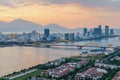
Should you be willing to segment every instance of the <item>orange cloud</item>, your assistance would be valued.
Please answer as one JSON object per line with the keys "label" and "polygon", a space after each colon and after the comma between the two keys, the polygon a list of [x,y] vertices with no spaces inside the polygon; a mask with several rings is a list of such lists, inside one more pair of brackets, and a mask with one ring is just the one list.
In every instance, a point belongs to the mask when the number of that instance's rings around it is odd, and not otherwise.
{"label": "orange cloud", "polygon": [[[45,25],[51,23],[57,23],[70,28],[81,27],[95,27],[100,24],[104,24],[103,25],[107,24],[113,26],[118,26],[120,25],[119,23],[120,17],[119,12],[116,12],[104,11],[105,10],[103,7],[102,9],[94,8],[90,9],[92,8],[85,7],[82,5],[80,5],[72,3],[66,4],[62,3],[60,3],[65,5],[56,5],[58,4],[50,5],[48,7],[48,3],[46,7],[45,3],[44,5],[33,4],[33,5],[22,6],[17,8],[11,8],[3,6],[0,6],[0,20],[9,21],[13,20],[14,19],[20,18],[24,19],[40,24]],[[16,4],[18,3],[22,4],[22,2],[16,2]],[[103,12],[102,10],[103,9]]]}

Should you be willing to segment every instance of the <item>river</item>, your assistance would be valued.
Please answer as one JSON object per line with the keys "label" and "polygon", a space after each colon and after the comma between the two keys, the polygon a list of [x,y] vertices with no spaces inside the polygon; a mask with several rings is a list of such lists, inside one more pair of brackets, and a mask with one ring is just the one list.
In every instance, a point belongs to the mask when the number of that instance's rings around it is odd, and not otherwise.
{"label": "river", "polygon": [[[80,51],[79,49],[63,48],[47,48],[31,47],[20,47],[16,46],[14,47],[6,47],[0,48],[0,76],[2,76],[13,72],[14,71],[18,71],[22,69],[30,67],[35,65],[44,63],[58,58],[71,56],[73,55],[77,55],[81,52]],[[84,41],[74,43],[77,44],[83,45],[90,42],[94,42],[101,45],[102,46],[107,46],[109,44],[113,44],[113,46],[120,46],[120,39],[118,38],[110,38],[108,39],[97,40],[89,41]]]}

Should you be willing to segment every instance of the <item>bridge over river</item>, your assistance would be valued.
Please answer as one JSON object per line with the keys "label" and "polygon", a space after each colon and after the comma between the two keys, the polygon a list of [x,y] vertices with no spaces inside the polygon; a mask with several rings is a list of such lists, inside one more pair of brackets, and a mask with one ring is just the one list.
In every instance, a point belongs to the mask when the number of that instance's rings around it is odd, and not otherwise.
{"label": "bridge over river", "polygon": [[[57,47],[76,47],[80,49],[84,48],[85,47],[90,47],[101,48],[105,50],[108,48],[115,49],[118,47],[113,47],[112,44],[108,44],[107,46],[102,46],[94,42],[90,42],[83,45],[79,45],[74,43],[73,41],[65,40],[57,40],[52,43],[47,43],[39,42],[35,42],[32,44],[26,44],[23,46],[31,46],[36,47],[40,47],[44,48],[42,47],[46,48]],[[67,43],[71,43],[69,44],[57,44],[60,43],[64,43],[62,42]]]}

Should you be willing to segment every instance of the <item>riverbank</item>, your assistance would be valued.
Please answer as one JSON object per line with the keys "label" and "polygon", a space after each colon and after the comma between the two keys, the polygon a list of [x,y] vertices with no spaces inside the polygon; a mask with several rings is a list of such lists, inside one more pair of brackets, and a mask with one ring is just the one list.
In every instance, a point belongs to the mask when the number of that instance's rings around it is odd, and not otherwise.
{"label": "riverbank", "polygon": [[[70,80],[73,79],[73,80],[77,77],[74,76],[78,73],[82,73],[87,70],[92,69],[100,69],[99,65],[96,64],[97,63],[101,62],[101,60],[102,60],[106,57],[108,57],[115,54],[118,55],[120,50],[118,49],[116,50],[113,51],[115,52],[112,52],[108,55],[103,54],[87,56],[85,58],[85,56],[83,57],[79,55],[77,56],[65,57],[58,59],[53,60],[48,62],[44,64],[40,64],[29,68],[27,69],[22,70],[18,72],[15,72],[11,74],[7,75],[3,77],[4,79],[15,80],[24,80],[28,79],[30,80],[34,80],[34,78],[36,79],[47,80],[51,80],[53,77],[55,80],[62,79],[67,80],[69,78]],[[109,73],[109,71],[106,67],[104,68],[100,70],[103,70],[108,71]],[[114,68],[109,65],[108,66],[109,67]],[[107,65],[102,64],[104,66],[105,66]],[[103,75],[99,76],[102,78],[101,76]],[[117,54],[115,53],[118,52]],[[101,63],[100,65],[101,67]]]}
{"label": "riverbank", "polygon": [[[1,51],[0,58],[1,63],[3,63],[4,60],[4,64],[0,64],[2,65],[0,69],[1,73],[0,72],[1,77],[2,75],[10,73],[14,71],[18,71],[22,69],[27,68],[30,66],[32,66],[38,64],[42,64],[52,60],[57,59],[61,57],[67,56],[76,55],[80,54],[80,50],[76,49],[64,49],[50,48],[46,48],[30,47],[22,47],[16,46],[18,47],[12,47],[0,48]],[[120,45],[119,44],[119,42],[118,38],[109,38],[111,39],[96,40],[96,43],[105,44],[107,43],[108,45],[108,42],[115,45],[116,46]],[[77,43],[80,44],[86,44],[87,43],[85,40],[85,43],[83,42]],[[15,66],[17,65],[18,67]],[[19,60],[19,64],[18,62]]]}
{"label": "riverbank", "polygon": [[[48,62],[44,64],[40,64],[29,68],[27,69],[25,69],[15,72],[12,73],[4,76],[1,78],[5,79],[14,80],[18,80],[16,79],[27,74],[32,75],[30,74],[34,74],[32,73],[40,70],[44,70],[43,71],[45,70],[54,68],[59,66],[60,65],[73,61],[77,61],[79,60],[75,60],[74,57],[66,57],[64,58],[56,59]],[[39,75],[37,74],[35,75],[33,76],[35,76]],[[29,76],[28,75],[28,77],[29,77]]]}
{"label": "riverbank", "polygon": [[[33,45],[34,44],[41,43],[39,44],[45,43],[43,44],[50,43],[48,44],[52,43],[51,44],[55,42],[57,40],[53,41],[39,41],[33,42],[29,41],[25,42],[17,42],[13,41],[7,42],[0,42],[0,47],[6,47],[19,46],[26,46],[26,44]],[[79,40],[77,40],[71,41],[75,43],[75,42],[86,41],[99,40],[101,40],[107,38],[111,38],[120,37],[117,35],[113,35],[115,36],[107,36],[109,37],[104,36],[99,38],[100,37],[87,38],[83,38]]]}

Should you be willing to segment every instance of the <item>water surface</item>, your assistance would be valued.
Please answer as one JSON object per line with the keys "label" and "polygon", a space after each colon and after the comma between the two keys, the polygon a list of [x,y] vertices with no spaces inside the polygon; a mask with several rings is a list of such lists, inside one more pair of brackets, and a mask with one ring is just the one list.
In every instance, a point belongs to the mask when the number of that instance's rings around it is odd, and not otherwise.
{"label": "water surface", "polygon": [[[69,49],[61,48],[45,48],[29,47],[3,47],[5,48],[0,48],[0,76],[2,76],[10,73],[14,71],[18,71],[19,70],[30,67],[35,65],[44,63],[58,58],[70,56],[74,55],[78,55],[80,52],[80,50],[78,49],[73,49],[67,48]],[[97,40],[89,41],[84,41],[74,43],[77,44],[83,45],[91,42],[95,42],[96,43],[101,45],[99,46],[107,46],[108,44],[112,44],[114,46],[120,46],[120,39],[118,38],[112,38],[108,39]],[[66,44],[65,42],[64,44]]]}

